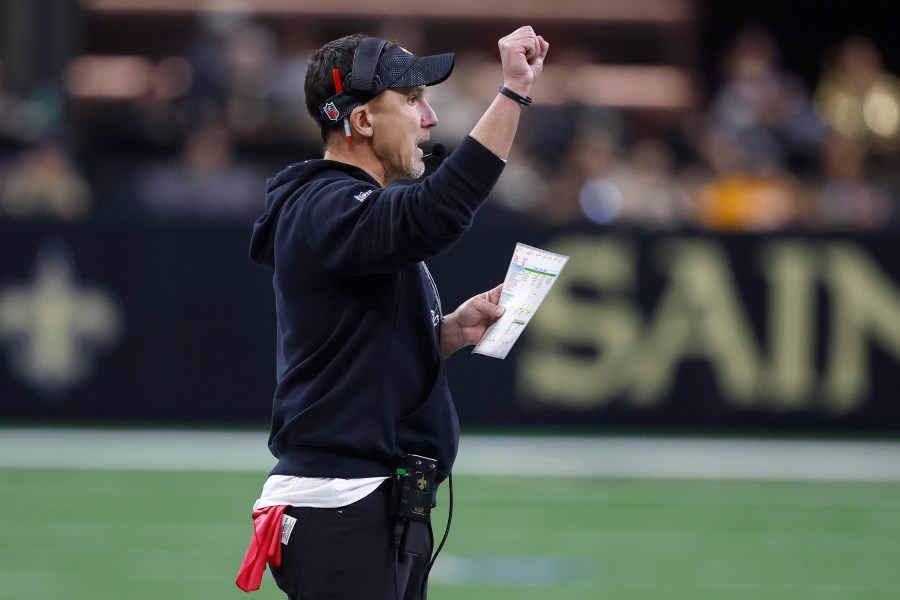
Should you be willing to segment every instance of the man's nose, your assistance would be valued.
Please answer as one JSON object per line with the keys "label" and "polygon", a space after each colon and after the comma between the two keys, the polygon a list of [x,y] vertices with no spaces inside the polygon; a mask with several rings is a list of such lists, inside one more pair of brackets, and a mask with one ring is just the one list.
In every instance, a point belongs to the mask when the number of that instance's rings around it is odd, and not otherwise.
{"label": "man's nose", "polygon": [[437,116],[435,112],[431,106],[427,101],[424,101],[423,106],[424,106],[423,123],[422,122],[423,127],[428,128],[434,127],[438,125],[439,121]]}

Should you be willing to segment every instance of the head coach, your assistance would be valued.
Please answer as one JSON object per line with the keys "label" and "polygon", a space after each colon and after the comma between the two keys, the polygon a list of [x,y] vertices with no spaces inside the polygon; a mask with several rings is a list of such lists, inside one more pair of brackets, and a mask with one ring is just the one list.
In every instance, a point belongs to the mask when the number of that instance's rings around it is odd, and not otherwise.
{"label": "head coach", "polygon": [[550,45],[528,25],[499,40],[503,79],[498,94],[470,133],[428,179],[409,185],[388,186],[395,180],[420,178],[425,171],[422,148],[439,119],[427,101],[427,88],[448,79],[455,63],[453,53],[416,57],[394,42],[357,34],[329,42],[313,54],[305,83],[307,109],[321,128],[325,157],[291,165],[268,181],[265,211],[253,228],[249,254],[254,261],[273,269],[277,324],[277,374],[269,448],[278,460],[253,508],[254,534],[236,582],[244,590],[258,589],[267,562],[279,587],[292,599],[409,600],[424,598],[434,541],[428,518],[438,483],[449,476],[458,448],[459,428],[442,361],[460,348],[476,343],[501,314],[499,287],[473,297],[445,316],[436,287],[423,261],[449,248],[465,233],[502,172],[531,88],[540,75]]}

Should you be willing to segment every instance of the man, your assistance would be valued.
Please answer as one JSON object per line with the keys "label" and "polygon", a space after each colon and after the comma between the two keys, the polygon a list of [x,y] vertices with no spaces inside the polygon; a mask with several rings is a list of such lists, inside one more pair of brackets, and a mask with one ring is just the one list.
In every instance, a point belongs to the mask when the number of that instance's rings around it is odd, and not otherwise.
{"label": "man", "polygon": [[251,258],[273,269],[278,329],[277,378],[269,449],[279,459],[254,507],[255,534],[237,582],[244,590],[256,589],[267,561],[280,588],[292,599],[410,600],[423,598],[433,539],[428,523],[391,515],[397,468],[408,454],[437,460],[437,481],[449,476],[458,446],[458,424],[442,362],[458,349],[476,343],[500,314],[500,286],[466,301],[456,311],[444,316],[434,281],[422,261],[450,247],[465,232],[500,175],[531,87],[540,74],[549,44],[530,27],[522,27],[499,41],[503,87],[471,133],[431,176],[419,184],[387,187],[393,180],[420,178],[424,172],[422,149],[439,120],[426,99],[427,86],[446,80],[453,68],[453,53],[417,58],[396,44],[356,34],[328,43],[313,55],[305,84],[308,111],[322,128],[325,158],[292,165],[268,182],[266,212],[256,223],[251,242]]}

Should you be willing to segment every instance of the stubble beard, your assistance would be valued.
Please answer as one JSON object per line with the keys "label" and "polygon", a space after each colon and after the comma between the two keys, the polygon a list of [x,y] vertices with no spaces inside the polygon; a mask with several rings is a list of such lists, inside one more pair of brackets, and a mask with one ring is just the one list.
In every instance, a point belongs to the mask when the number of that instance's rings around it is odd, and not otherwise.
{"label": "stubble beard", "polygon": [[409,179],[416,179],[420,178],[424,175],[425,169],[425,165],[423,161],[413,156],[411,160],[407,175]]}

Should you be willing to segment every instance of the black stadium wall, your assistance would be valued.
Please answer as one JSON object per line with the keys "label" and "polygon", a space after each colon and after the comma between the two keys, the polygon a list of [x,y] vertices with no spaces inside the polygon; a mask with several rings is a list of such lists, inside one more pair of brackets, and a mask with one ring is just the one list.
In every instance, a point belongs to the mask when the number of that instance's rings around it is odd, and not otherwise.
{"label": "black stadium wall", "polygon": [[[594,227],[547,228],[519,216],[487,208],[469,234],[452,249],[428,262],[448,309],[503,280],[516,241],[572,256],[559,280],[505,361],[461,351],[447,362],[462,425],[497,428],[683,428],[695,430],[835,430],[889,433],[900,432],[900,266],[897,233],[863,235],[785,233],[758,235],[721,235],[684,231],[654,233]],[[247,258],[249,225],[81,224],[0,222],[0,422],[267,423],[274,384],[275,325],[270,273]]]}

